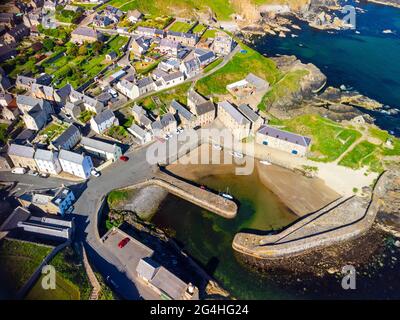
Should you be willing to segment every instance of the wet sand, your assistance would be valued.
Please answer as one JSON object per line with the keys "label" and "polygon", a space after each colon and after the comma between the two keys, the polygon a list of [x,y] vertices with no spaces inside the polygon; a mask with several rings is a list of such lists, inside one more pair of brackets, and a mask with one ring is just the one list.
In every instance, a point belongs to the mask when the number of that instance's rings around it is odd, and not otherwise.
{"label": "wet sand", "polygon": [[[257,173],[263,185],[277,195],[282,202],[298,216],[302,216],[316,211],[332,202],[341,196],[330,188],[320,178],[309,178],[287,169],[273,165],[267,165],[260,164],[258,160],[254,160],[254,169]],[[167,167],[168,170],[181,177],[189,180],[196,181],[207,176],[225,174],[235,174],[236,168],[242,166],[234,164],[183,164],[175,162]],[[211,148],[207,145],[202,145],[187,156],[180,159],[186,160],[195,155],[195,159],[203,153],[201,152],[210,152]],[[228,152],[220,151],[221,160],[233,157]],[[240,160],[237,162],[242,162],[245,160]],[[212,150],[213,154],[217,151]]]}

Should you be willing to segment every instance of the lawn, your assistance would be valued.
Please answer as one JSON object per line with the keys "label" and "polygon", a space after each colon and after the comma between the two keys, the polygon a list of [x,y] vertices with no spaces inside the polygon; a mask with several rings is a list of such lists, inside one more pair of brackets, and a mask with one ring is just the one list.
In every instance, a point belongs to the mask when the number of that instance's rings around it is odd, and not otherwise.
{"label": "lawn", "polygon": [[[156,16],[159,15],[171,15],[175,14],[184,17],[195,17],[194,11],[207,12],[209,7],[213,11],[219,20],[229,20],[231,15],[234,11],[233,6],[230,1],[224,0],[182,0],[178,1],[174,0],[148,0],[144,1],[138,0],[112,0],[106,4],[109,5],[115,6],[124,11],[135,9],[137,9],[144,13],[148,13]],[[97,10],[100,10],[106,5],[104,5]]]}
{"label": "lawn", "polygon": [[355,169],[357,169],[365,165],[369,165],[369,162],[373,160],[373,154],[380,148],[376,145],[364,140],[359,143],[348,153],[343,158],[339,163],[341,165]]}
{"label": "lawn", "polygon": [[[158,92],[137,102],[145,108],[149,110],[155,110],[159,108],[154,101],[154,98],[158,98],[163,105],[163,109],[170,104],[172,100],[176,100],[181,103],[185,105],[187,102],[187,92],[191,85],[190,81],[189,83],[185,83],[175,87],[164,90],[165,91]],[[165,110],[161,110],[160,114],[165,112]]]}
{"label": "lawn", "polygon": [[129,136],[129,134],[127,130],[122,126],[113,126],[107,130],[107,135],[113,138],[118,140],[122,140],[127,137]]}
{"label": "lawn", "polygon": [[136,27],[139,26],[153,28],[160,29],[162,30],[168,26],[173,20],[173,18],[169,16],[162,16],[148,17],[148,15],[145,19],[145,20],[139,22],[135,25]]}
{"label": "lawn", "polygon": [[[358,169],[365,166],[370,168],[369,170],[380,173],[384,170],[384,157],[391,156],[400,156],[400,139],[390,135],[388,132],[375,127],[369,127],[368,132],[372,137],[381,141],[381,144],[375,144],[365,140],[362,141],[354,147],[354,149],[347,154],[343,158],[338,164],[355,169]],[[389,139],[392,143],[392,148],[390,148],[385,144]]]}
{"label": "lawn", "polygon": [[16,293],[31,276],[47,255],[52,251],[51,247],[44,246],[27,242],[6,240],[2,240],[0,243],[0,276],[9,283],[10,289],[12,292]]}
{"label": "lawn", "polygon": [[38,136],[41,136],[46,143],[48,143],[60,135],[67,129],[67,125],[61,124],[55,122],[51,122],[48,126],[41,131]]}
{"label": "lawn", "polygon": [[193,24],[188,23],[179,21],[175,21],[169,28],[169,31],[180,32],[186,33],[192,28]]}
{"label": "lawn", "polygon": [[78,120],[82,122],[82,123],[86,123],[90,121],[90,120],[95,114],[95,113],[89,110],[86,110],[82,111],[78,117]]}
{"label": "lawn", "polygon": [[313,155],[309,158],[316,161],[329,162],[333,161],[336,159],[350,147],[355,141],[361,137],[361,133],[356,130],[344,127],[330,120],[324,118],[318,115],[302,115],[289,120],[285,120],[280,122],[284,129],[293,132],[312,138],[311,151]]}
{"label": "lawn", "polygon": [[73,284],[69,281],[65,279],[58,273],[56,275],[56,289],[52,290],[47,290],[43,289],[41,283],[43,276],[41,276],[31,290],[24,299],[31,300],[80,300],[80,292],[78,287]]}
{"label": "lawn", "polygon": [[137,73],[140,74],[145,75],[147,74],[156,68],[160,62],[161,61],[154,61],[148,62],[141,60],[142,61],[137,61],[134,63],[134,67]]}
{"label": "lawn", "polygon": [[281,75],[275,63],[254,50],[249,48],[244,45],[240,45],[247,51],[244,53],[238,52],[223,68],[212,74],[198,81],[196,87],[200,93],[206,96],[213,94],[227,94],[226,86],[231,83],[238,81],[246,77],[249,73],[253,73],[258,76],[266,80],[272,84],[276,83],[279,79]]}
{"label": "lawn", "polygon": [[[65,290],[67,285],[68,294],[79,299],[84,300],[88,300],[92,289],[84,268],[82,260],[80,255],[75,250],[70,247],[66,247],[65,249],[60,252],[51,260],[50,264],[55,267],[58,275],[63,278],[64,282],[62,284]],[[77,291],[78,289],[79,296],[77,296]]]}
{"label": "lawn", "polygon": [[217,30],[215,29],[207,29],[202,36],[202,38],[215,38],[216,32],[217,34]]}
{"label": "lawn", "polygon": [[200,23],[196,25],[195,28],[193,28],[192,32],[195,34],[199,34],[199,35],[203,34],[203,33],[207,28],[207,26],[203,24]]}

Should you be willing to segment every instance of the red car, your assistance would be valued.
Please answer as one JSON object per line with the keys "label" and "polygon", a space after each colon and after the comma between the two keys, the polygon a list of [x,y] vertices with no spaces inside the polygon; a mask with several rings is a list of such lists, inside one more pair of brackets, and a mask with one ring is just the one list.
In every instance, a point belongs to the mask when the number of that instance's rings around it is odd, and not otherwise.
{"label": "red car", "polygon": [[118,243],[118,247],[121,248],[122,248],[131,240],[127,237],[123,239]]}
{"label": "red car", "polygon": [[126,162],[130,159],[126,156],[120,156],[120,160],[121,160],[125,162]]}

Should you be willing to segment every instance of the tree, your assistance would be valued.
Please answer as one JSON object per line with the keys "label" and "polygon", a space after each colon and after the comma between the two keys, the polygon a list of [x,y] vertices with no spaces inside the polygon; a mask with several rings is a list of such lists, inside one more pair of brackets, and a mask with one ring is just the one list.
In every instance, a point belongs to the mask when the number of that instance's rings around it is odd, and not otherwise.
{"label": "tree", "polygon": [[81,56],[85,56],[87,53],[87,49],[85,45],[81,45],[83,46],[79,47],[78,54]]}
{"label": "tree", "polygon": [[77,45],[73,44],[69,49],[68,47],[67,53],[69,56],[73,56],[76,57],[78,53],[78,49]]}
{"label": "tree", "polygon": [[101,50],[103,45],[102,44],[100,41],[97,41],[93,43],[92,48],[94,54],[97,55],[98,55]]}
{"label": "tree", "polygon": [[43,42],[43,46],[46,50],[47,51],[52,51],[54,48],[55,44],[53,40],[49,38],[46,38]]}

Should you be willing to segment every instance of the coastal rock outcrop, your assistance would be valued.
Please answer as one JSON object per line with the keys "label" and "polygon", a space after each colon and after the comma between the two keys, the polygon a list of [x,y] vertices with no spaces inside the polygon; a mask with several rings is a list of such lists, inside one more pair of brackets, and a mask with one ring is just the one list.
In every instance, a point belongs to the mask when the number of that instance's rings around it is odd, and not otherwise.
{"label": "coastal rock outcrop", "polygon": [[380,226],[385,230],[390,232],[396,236],[400,238],[400,166],[389,171],[384,179],[384,186],[381,191],[381,207],[377,217]]}

